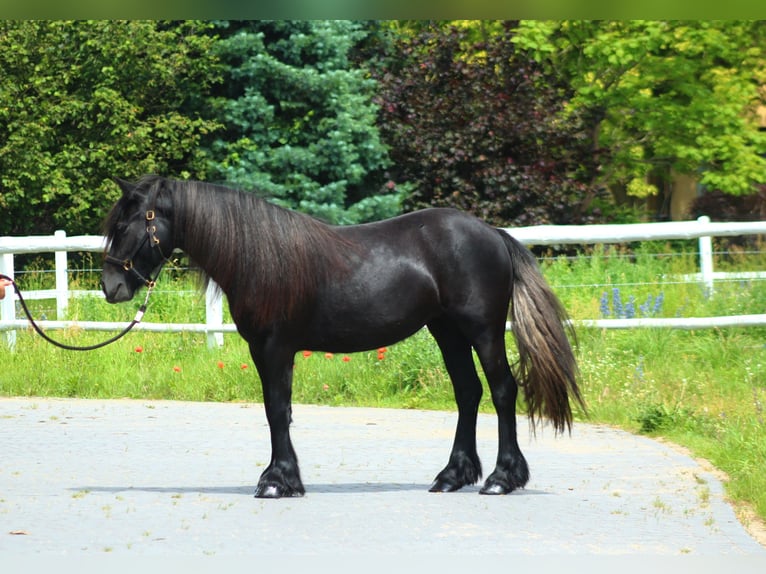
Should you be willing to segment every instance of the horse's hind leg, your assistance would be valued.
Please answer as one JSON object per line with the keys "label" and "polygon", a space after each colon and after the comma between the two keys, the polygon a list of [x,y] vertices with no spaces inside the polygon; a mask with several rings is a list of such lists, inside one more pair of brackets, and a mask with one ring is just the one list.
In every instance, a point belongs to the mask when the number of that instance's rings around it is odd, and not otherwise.
{"label": "horse's hind leg", "polygon": [[464,486],[476,483],[481,477],[481,465],[476,448],[476,427],[478,408],[482,393],[482,386],[474,365],[470,342],[454,325],[443,319],[438,319],[428,324],[429,329],[439,345],[446,367],[452,382],[458,409],[458,422],[454,441],[448,464],[436,477],[430,488],[430,492],[450,492],[458,490]]}
{"label": "horse's hind leg", "polygon": [[498,416],[498,452],[495,470],[488,476],[480,492],[484,494],[506,494],[525,486],[529,478],[528,466],[518,444],[515,413],[518,386],[507,361],[503,331],[480,338],[475,347],[490,387],[492,399]]}

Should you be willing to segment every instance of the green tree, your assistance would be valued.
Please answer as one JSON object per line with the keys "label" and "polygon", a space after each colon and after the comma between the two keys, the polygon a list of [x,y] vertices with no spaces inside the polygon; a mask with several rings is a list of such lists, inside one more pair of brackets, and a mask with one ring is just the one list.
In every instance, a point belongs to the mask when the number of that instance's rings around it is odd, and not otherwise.
{"label": "green tree", "polygon": [[111,177],[136,177],[146,172],[203,177],[205,162],[198,149],[201,136],[215,128],[215,123],[201,118],[192,108],[216,77],[215,62],[209,51],[214,38],[198,32],[207,26],[196,22],[166,23],[143,21],[0,21],[0,207],[4,211],[0,224],[1,234],[44,233],[61,227],[71,233],[97,233],[101,220],[118,193]]}
{"label": "green tree", "polygon": [[400,212],[401,190],[386,184],[384,169],[388,162],[387,150],[380,140],[376,124],[376,108],[372,102],[376,82],[351,60],[354,50],[365,38],[366,32],[360,23],[348,21],[253,21],[219,23],[222,39],[216,44],[216,52],[226,66],[225,81],[211,101],[215,116],[226,128],[210,146],[212,177],[245,190],[255,190],[286,207],[295,208],[334,223],[352,223],[390,216]]}
{"label": "green tree", "polygon": [[752,193],[755,185],[766,182],[766,133],[759,132],[755,111],[759,100],[759,87],[764,86],[764,24],[760,22],[725,21],[522,21],[514,41],[530,52],[534,58],[573,89],[573,96],[562,111],[564,116],[572,112],[586,117],[591,125],[593,148],[602,158],[600,183],[624,189],[631,195],[644,196],[658,191],[650,182],[674,172],[698,175],[705,186],[734,194]]}

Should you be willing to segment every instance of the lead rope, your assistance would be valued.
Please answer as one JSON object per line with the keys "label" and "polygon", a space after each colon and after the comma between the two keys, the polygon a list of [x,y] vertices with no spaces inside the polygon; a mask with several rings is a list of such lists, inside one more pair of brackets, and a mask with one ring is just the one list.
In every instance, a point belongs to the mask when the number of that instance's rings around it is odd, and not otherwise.
{"label": "lead rope", "polygon": [[147,290],[144,302],[139,308],[134,318],[121,332],[107,340],[94,345],[84,346],[75,346],[62,343],[53,339],[46,334],[35,321],[17,285],[13,279],[5,275],[0,274],[0,278],[5,279],[11,282],[18,297],[22,308],[34,330],[44,339],[55,346],[66,350],[77,351],[88,351],[97,349],[113,343],[125,335],[142,320],[148,303],[149,297],[155,285],[156,277],[155,281],[147,282]]}

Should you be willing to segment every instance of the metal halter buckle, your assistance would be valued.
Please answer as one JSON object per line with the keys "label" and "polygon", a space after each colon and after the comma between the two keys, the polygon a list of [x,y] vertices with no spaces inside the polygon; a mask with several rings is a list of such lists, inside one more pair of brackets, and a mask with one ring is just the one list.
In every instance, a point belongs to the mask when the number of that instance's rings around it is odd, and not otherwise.
{"label": "metal halter buckle", "polygon": [[160,241],[158,237],[156,237],[156,230],[157,232],[156,226],[152,225],[151,226],[147,226],[147,232],[149,235],[151,239],[153,245],[159,245]]}

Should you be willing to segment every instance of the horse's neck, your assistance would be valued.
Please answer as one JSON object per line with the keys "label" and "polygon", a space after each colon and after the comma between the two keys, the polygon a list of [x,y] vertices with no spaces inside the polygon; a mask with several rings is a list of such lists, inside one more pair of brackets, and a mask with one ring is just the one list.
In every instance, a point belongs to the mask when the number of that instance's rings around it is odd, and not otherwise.
{"label": "horse's neck", "polygon": [[183,201],[182,208],[184,212],[181,219],[185,222],[180,233],[176,234],[176,248],[186,253],[197,266],[220,285],[220,265],[216,265],[222,256],[215,250],[217,243],[212,235],[216,232],[211,224],[201,224],[199,214],[195,211],[193,206]]}

